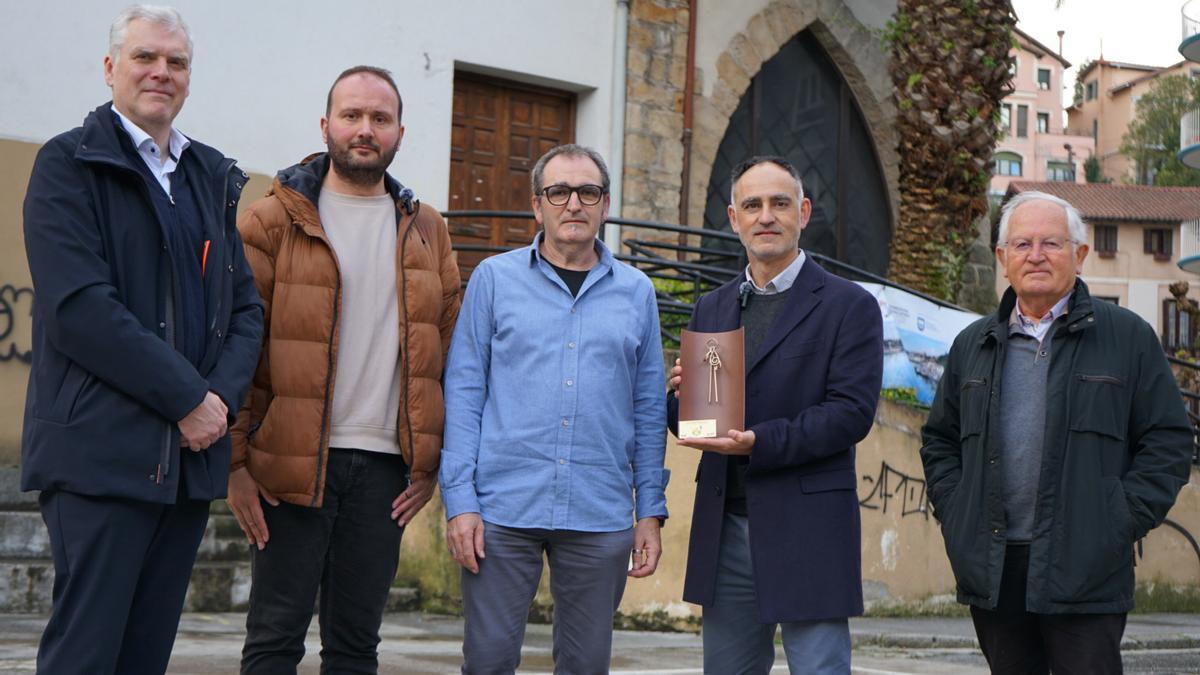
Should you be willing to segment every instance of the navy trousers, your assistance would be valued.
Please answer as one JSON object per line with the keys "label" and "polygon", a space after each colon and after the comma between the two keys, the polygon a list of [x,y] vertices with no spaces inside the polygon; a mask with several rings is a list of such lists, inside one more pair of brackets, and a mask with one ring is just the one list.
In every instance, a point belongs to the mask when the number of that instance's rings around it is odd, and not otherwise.
{"label": "navy trousers", "polygon": [[124,675],[163,674],[167,669],[192,569],[208,518],[210,502],[183,499],[173,506],[126,499],[94,497],[63,491],[50,491],[39,496],[42,515],[48,529],[55,569],[52,613],[41,639],[37,661],[37,672],[56,675],[120,673]]}

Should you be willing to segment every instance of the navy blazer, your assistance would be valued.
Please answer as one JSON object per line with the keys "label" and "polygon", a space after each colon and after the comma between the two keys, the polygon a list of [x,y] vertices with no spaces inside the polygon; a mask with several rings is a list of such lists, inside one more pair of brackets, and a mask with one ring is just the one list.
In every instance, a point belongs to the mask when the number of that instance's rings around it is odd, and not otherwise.
{"label": "navy blazer", "polygon": [[[860,527],[854,445],[871,430],[881,385],[883,356],[881,311],[875,299],[860,286],[828,273],[808,257],[746,375],[746,424],[756,435],[745,484],[758,613],[762,622],[787,622],[840,618],[862,614]],[[713,602],[725,501],[727,456],[704,452],[699,465],[684,593],[684,600],[706,606]],[[740,287],[744,274],[700,299],[689,324],[691,330],[710,332],[733,330],[741,325]],[[678,402],[669,394],[668,416],[672,431],[677,432]]]}

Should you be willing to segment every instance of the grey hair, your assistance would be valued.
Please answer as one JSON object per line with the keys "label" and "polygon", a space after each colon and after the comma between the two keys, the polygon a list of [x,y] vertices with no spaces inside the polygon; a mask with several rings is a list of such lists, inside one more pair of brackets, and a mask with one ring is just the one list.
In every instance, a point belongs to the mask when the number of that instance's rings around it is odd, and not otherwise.
{"label": "grey hair", "polygon": [[607,194],[611,185],[607,165],[599,153],[590,147],[574,144],[563,144],[555,147],[546,152],[536,163],[531,173],[531,187],[533,196],[540,196],[544,186],[544,170],[547,163],[556,156],[562,155],[570,157],[586,157],[594,162],[600,171],[603,191]]}
{"label": "grey hair", "polygon": [[1013,212],[1022,205],[1030,202],[1041,201],[1052,203],[1064,209],[1067,221],[1070,240],[1077,245],[1087,243],[1087,235],[1086,224],[1079,211],[1067,201],[1059,197],[1041,191],[1024,191],[1016,195],[1006,202],[1002,208],[998,231],[997,246],[1006,247],[1010,219]]}
{"label": "grey hair", "polygon": [[751,157],[741,162],[732,169],[731,174],[730,197],[730,204],[736,206],[735,190],[736,184],[743,174],[755,166],[766,163],[771,163],[787,171],[797,183],[798,197],[802,201],[805,197],[802,178],[798,169],[784,157],[776,155],[762,155]]}
{"label": "grey hair", "polygon": [[189,64],[193,55],[193,44],[188,27],[176,9],[165,6],[134,4],[127,7],[119,13],[111,24],[109,36],[109,54],[114,62],[118,60],[120,51],[125,42],[128,27],[130,23],[136,20],[145,20],[160,26],[171,33],[180,33],[186,38]]}

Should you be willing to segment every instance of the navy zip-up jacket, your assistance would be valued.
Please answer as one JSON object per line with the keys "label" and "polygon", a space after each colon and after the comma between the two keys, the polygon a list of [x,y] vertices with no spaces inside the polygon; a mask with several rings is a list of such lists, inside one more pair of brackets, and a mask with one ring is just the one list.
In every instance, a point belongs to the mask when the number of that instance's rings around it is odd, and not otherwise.
{"label": "navy zip-up jacket", "polygon": [[176,349],[180,288],[170,249],[171,240],[154,207],[150,186],[134,163],[141,161],[114,117],[109,102],[90,113],[81,126],[49,140],[38,153],[24,203],[24,238],[35,294],[33,317],[33,360],[28,389],[22,443],[21,483],[24,490],[66,490],[87,495],[121,497],[160,503],[175,502],[181,473],[187,474],[185,495],[194,499],[213,499],[225,496],[231,449],[228,434],[203,452],[181,451],[178,424],[212,390],[228,405],[230,426],[249,386],[262,338],[262,308],[235,224],[236,206],[248,176],[215,149],[193,141],[179,161],[191,179],[208,246],[202,280],[205,303],[204,342],[197,367]]}

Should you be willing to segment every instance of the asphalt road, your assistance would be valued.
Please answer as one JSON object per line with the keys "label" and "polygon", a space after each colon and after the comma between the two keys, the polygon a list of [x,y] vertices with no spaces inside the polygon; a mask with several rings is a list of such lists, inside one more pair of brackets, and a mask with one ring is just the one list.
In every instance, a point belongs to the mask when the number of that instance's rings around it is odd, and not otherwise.
{"label": "asphalt road", "polygon": [[[973,630],[968,619],[865,619],[850,622],[854,639],[853,672],[863,675],[920,674],[943,675],[968,675],[988,673],[985,662],[974,644]],[[412,675],[448,675],[459,672],[461,641],[461,618],[413,613],[387,614],[382,631],[380,673]],[[1130,618],[1124,643],[1124,661],[1126,673],[1200,673],[1200,615],[1136,615]],[[168,672],[180,675],[205,675],[237,672],[244,627],[244,614],[186,614],[182,621]],[[614,634],[612,673],[619,675],[701,675],[701,643],[698,635],[623,631]],[[0,673],[33,673],[37,642],[46,617],[27,615],[0,615]],[[531,624],[526,635],[521,672],[547,673],[552,671],[550,626]],[[319,641],[314,620],[307,641],[308,652],[299,672],[316,675],[319,667]],[[773,673],[787,673],[784,657],[780,651]]]}

